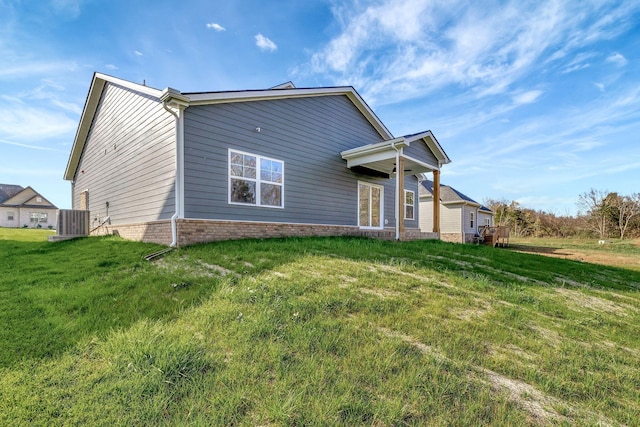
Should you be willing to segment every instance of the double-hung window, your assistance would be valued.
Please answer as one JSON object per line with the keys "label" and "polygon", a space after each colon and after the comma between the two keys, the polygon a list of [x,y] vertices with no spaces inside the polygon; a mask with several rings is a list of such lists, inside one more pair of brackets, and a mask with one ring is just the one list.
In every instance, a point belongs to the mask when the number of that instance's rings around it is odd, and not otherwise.
{"label": "double-hung window", "polygon": [[229,149],[229,203],[269,207],[284,208],[284,162],[282,161]]}
{"label": "double-hung window", "polygon": [[408,190],[404,190],[404,219],[410,220],[414,220],[414,200],[415,192]]}
{"label": "double-hung window", "polygon": [[470,212],[470,226],[473,230],[474,224],[474,212]]}

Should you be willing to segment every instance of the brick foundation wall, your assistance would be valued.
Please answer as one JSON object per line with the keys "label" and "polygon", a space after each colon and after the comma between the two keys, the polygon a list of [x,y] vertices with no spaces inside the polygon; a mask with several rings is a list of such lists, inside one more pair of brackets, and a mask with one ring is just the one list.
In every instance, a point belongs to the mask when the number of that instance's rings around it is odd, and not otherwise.
{"label": "brick foundation wall", "polygon": [[440,233],[440,238],[442,241],[454,243],[464,243],[463,238],[463,233]]}
{"label": "brick foundation wall", "polygon": [[[326,236],[360,236],[390,240],[395,240],[395,230],[391,228],[382,230],[362,230],[357,227],[307,224],[267,223],[251,222],[181,219],[176,221],[178,233],[178,246],[185,246],[197,243],[226,240],[252,238],[295,237]],[[172,240],[170,220],[143,223],[119,225],[106,225],[94,231],[91,235],[115,234],[127,239],[169,245]],[[406,229],[403,240],[432,239],[438,239],[437,233],[424,233],[417,229]]]}
{"label": "brick foundation wall", "polygon": [[169,220],[155,221],[143,223],[116,225],[107,225],[100,227],[90,234],[93,235],[98,235],[111,234],[118,235],[126,239],[146,242],[157,243],[165,245],[170,245],[172,241],[171,224]]}

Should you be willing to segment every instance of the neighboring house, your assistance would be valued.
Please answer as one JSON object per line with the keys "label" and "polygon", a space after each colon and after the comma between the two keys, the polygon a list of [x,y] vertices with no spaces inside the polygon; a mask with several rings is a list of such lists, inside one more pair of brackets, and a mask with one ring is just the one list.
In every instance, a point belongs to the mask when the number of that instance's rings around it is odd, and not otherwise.
{"label": "neighboring house", "polygon": [[352,87],[297,88],[291,83],[264,90],[183,93],[171,88],[160,90],[98,73],[93,77],[64,177],[72,183],[73,209],[90,210],[93,233],[116,233],[126,238],[176,245],[216,240],[255,237],[323,235],[362,235],[401,239],[437,237],[437,233],[422,233],[419,228],[418,175],[429,173],[438,179],[440,168],[450,160],[432,133],[428,131],[395,138]]}
{"label": "neighboring house", "polygon": [[[440,238],[445,241],[462,243],[473,241],[475,235],[479,235],[483,226],[493,226],[493,220],[494,214],[491,210],[450,186],[440,185]],[[419,194],[420,215],[420,228],[425,230],[433,228],[433,198],[434,192],[433,181],[425,180],[421,182]]]}
{"label": "neighboring house", "polygon": [[56,227],[57,219],[57,207],[29,186],[25,188],[18,185],[14,185],[0,184],[0,227],[25,227],[40,228]]}

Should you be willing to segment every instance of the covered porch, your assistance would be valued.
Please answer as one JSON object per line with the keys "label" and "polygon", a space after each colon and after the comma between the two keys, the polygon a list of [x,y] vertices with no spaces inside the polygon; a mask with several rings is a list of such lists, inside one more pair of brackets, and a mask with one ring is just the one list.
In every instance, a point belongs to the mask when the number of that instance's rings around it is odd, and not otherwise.
{"label": "covered porch", "polygon": [[[396,240],[416,239],[414,230],[407,232],[403,213],[405,204],[404,194],[405,182],[405,176],[415,176],[420,177],[432,172],[434,185],[434,199],[439,201],[440,181],[440,170],[441,166],[450,162],[450,160],[431,132],[427,131],[419,133],[396,138],[347,150],[340,153],[343,159],[347,161],[347,167],[352,170],[366,174],[395,180],[395,221],[394,228]],[[434,203],[434,209],[433,238],[439,238],[440,228],[440,208],[439,203]]]}

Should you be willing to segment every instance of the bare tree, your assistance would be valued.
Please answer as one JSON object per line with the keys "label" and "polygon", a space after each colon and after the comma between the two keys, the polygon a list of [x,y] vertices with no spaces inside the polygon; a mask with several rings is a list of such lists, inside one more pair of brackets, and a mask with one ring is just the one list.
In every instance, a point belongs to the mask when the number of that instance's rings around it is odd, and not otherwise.
{"label": "bare tree", "polygon": [[624,239],[628,227],[634,217],[640,215],[640,193],[635,193],[630,196],[618,196],[616,201],[615,208],[617,211],[617,225],[620,232],[620,238]]}
{"label": "bare tree", "polygon": [[611,209],[611,199],[608,191],[596,190],[592,188],[589,191],[579,195],[578,206],[582,209],[584,209],[589,223],[593,230],[598,234],[600,238],[607,238],[607,227],[609,216]]}

